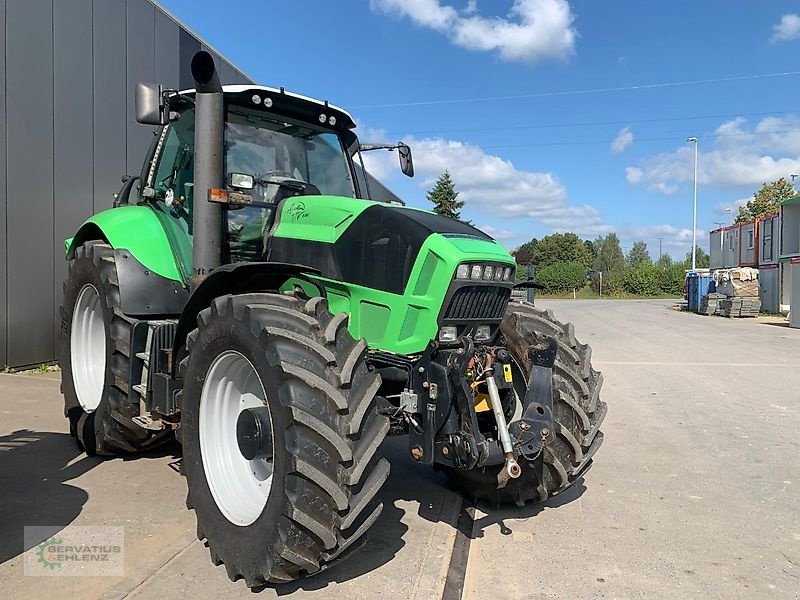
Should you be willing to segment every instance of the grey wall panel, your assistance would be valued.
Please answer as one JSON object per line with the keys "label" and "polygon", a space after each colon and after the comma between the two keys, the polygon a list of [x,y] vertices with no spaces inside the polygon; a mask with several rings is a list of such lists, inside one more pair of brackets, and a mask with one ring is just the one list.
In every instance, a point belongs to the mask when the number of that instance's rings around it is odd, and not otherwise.
{"label": "grey wall panel", "polygon": [[155,82],[173,88],[177,88],[180,82],[179,75],[179,28],[174,21],[156,8],[155,15]]}
{"label": "grey wall panel", "polygon": [[6,358],[7,343],[6,326],[7,320],[6,297],[7,290],[6,281],[7,277],[6,222],[6,135],[5,64],[5,22],[6,0],[0,0],[0,233],[3,237],[0,237],[0,370],[8,364]]}
{"label": "grey wall panel", "polygon": [[94,213],[112,206],[113,194],[120,189],[120,178],[126,171],[126,64],[125,56],[126,22],[125,0],[93,0],[93,99],[94,133],[93,137]]}
{"label": "grey wall panel", "polygon": [[54,120],[54,275],[55,311],[56,335],[60,319],[60,306],[62,298],[62,285],[67,273],[63,240],[73,235],[80,225],[93,211],[93,177],[92,0],[70,0],[70,2],[56,1],[53,7],[54,72],[53,76]]}
{"label": "grey wall panel", "polygon": [[7,219],[12,226],[7,229],[8,261],[8,336],[10,341],[8,359],[11,364],[22,365],[51,360],[54,355],[53,334],[54,327],[53,250],[53,108],[52,85],[53,77],[52,0],[8,1],[6,8],[6,47],[15,50],[6,56],[7,144],[12,150],[7,157]]}
{"label": "grey wall panel", "polygon": [[133,175],[141,171],[143,159],[153,137],[153,127],[138,124],[135,119],[134,92],[136,84],[140,82],[153,82],[155,78],[155,10],[152,4],[144,0],[127,0],[127,11],[126,61],[127,67],[127,113],[126,117],[127,135],[127,173]]}
{"label": "grey wall panel", "polygon": [[189,89],[194,87],[190,71],[191,60],[194,54],[201,49],[200,42],[189,34],[186,30],[181,29],[179,35],[179,77],[180,89]]}

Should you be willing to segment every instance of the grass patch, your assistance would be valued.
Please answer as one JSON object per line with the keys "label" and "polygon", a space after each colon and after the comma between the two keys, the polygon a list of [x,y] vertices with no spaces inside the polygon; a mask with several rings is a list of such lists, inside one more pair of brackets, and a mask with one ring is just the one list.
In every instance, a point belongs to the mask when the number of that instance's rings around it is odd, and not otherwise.
{"label": "grass patch", "polygon": [[620,299],[666,299],[677,300],[682,299],[682,296],[677,296],[665,294],[648,296],[622,293],[612,296],[604,295],[601,297],[588,286],[576,291],[574,297],[572,292],[550,293],[537,290],[536,297],[543,299],[582,299],[580,300],[595,299],[611,300]]}

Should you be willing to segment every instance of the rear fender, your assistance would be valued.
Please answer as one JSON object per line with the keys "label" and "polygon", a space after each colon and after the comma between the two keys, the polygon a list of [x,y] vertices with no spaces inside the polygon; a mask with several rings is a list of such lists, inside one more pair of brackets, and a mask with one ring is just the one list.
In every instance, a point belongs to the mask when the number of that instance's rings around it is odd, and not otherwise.
{"label": "rear fender", "polygon": [[191,294],[180,317],[173,346],[173,376],[178,377],[178,365],[189,333],[197,327],[197,315],[211,304],[214,299],[220,296],[256,292],[276,292],[282,289],[286,283],[292,280],[307,293],[312,289],[317,296],[326,297],[325,289],[310,276],[319,275],[319,271],[310,267],[294,264],[271,262],[255,262],[251,263],[236,263],[222,266],[213,270]]}

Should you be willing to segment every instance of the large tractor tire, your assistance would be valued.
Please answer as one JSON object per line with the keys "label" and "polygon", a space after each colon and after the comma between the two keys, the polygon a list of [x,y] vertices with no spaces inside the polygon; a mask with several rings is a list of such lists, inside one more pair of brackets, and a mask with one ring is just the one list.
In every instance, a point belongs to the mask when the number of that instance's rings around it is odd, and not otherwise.
{"label": "large tractor tire", "polygon": [[62,377],[62,391],[65,402],[65,415],[69,421],[71,435],[77,438],[79,446],[89,455],[110,455],[139,451],[155,446],[173,436],[169,431],[154,432],[144,429],[131,420],[140,413],[138,405],[127,402],[129,386],[130,333],[132,320],[121,312],[119,287],[113,249],[103,241],[88,241],[76,249],[74,258],[70,260],[68,276],[65,282],[59,336],[59,361]]}
{"label": "large tractor tire", "polygon": [[607,413],[606,404],[598,399],[604,377],[591,366],[591,348],[576,341],[572,324],[557,322],[551,310],[541,310],[526,302],[511,302],[501,325],[501,335],[513,359],[512,368],[516,401],[523,397],[528,385],[527,379],[532,366],[528,353],[530,346],[542,344],[549,336],[558,341],[558,351],[553,372],[553,407],[556,435],[543,451],[543,481],[538,481],[534,464],[520,458],[521,474],[518,479],[510,479],[505,487],[497,490],[497,475],[503,465],[471,470],[445,469],[448,476],[467,496],[495,503],[513,502],[521,506],[530,501],[542,501],[567,489],[589,468],[593,457],[603,441],[603,434],[599,429]]}
{"label": "large tractor tire", "polygon": [[[365,363],[366,342],[354,340],[347,331],[347,315],[331,315],[323,298],[304,300],[294,296],[263,293],[221,296],[198,315],[198,327],[187,338],[188,353],[181,363],[184,380],[181,435],[184,471],[188,486],[187,506],[196,512],[198,539],[206,539],[214,565],[224,563],[230,580],[244,579],[249,587],[289,581],[318,571],[357,541],[379,517],[382,507],[375,496],[389,474],[389,463],[376,453],[389,428],[388,418],[380,414],[375,395],[382,381]],[[259,428],[240,429],[258,414]]]}

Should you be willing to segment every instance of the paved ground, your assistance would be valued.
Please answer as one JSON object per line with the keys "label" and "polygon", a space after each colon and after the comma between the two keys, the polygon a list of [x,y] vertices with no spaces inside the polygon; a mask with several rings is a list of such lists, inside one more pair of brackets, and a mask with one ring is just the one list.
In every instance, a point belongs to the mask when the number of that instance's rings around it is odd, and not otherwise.
{"label": "paved ground", "polygon": [[[705,598],[797,598],[800,591],[800,473],[797,434],[800,429],[800,331],[780,326],[676,313],[662,301],[551,301],[541,303],[575,324],[579,338],[593,345],[595,366],[605,372],[604,398],[611,408],[604,427],[606,441],[585,481],[545,506],[517,509],[480,507],[472,534],[464,595],[468,598]],[[213,567],[202,544],[194,540],[193,514],[184,509],[185,483],[175,470],[177,458],[168,450],[134,460],[99,460],[79,457],[62,418],[56,373],[33,378],[0,374],[0,594],[10,598],[72,597],[194,598],[253,597],[242,585],[229,583],[222,567]],[[383,451],[392,462],[392,475],[383,493],[385,511],[365,544],[345,562],[295,587],[262,590],[261,599],[277,596],[440,598],[454,540],[458,500],[437,475],[413,465],[404,455],[404,439],[387,441]],[[55,531],[68,525],[125,525],[126,576],[113,578],[24,577],[22,524],[51,525]]]}

